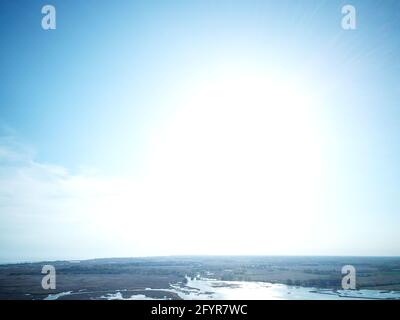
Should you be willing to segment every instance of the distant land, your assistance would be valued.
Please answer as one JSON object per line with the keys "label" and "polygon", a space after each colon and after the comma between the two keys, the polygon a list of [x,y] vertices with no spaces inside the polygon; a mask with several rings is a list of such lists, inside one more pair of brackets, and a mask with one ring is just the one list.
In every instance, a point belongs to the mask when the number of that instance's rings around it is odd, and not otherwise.
{"label": "distant land", "polygon": [[[110,297],[121,298],[133,296],[152,299],[181,299],[182,295],[171,289],[177,286],[185,287],[189,279],[212,279],[226,283],[237,281],[286,285],[292,287],[301,287],[336,290],[340,290],[342,277],[341,270],[344,265],[353,265],[357,271],[357,289],[363,290],[400,291],[400,257],[338,257],[232,256],[172,256],[170,257],[124,258],[97,259],[78,261],[62,261],[8,264],[0,265],[0,299],[43,299],[47,298],[60,299],[106,299]],[[52,264],[56,270],[56,290],[44,290],[41,285],[43,274],[41,274],[42,265]]]}

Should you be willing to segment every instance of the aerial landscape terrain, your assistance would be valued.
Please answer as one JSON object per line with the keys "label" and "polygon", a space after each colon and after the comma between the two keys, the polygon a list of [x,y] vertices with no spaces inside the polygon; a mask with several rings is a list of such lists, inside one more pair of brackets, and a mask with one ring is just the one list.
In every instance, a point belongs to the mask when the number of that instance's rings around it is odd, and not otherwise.
{"label": "aerial landscape terrain", "polygon": [[[255,293],[253,284],[273,290],[287,290],[286,294],[296,294],[300,288],[313,288],[305,296],[302,292],[298,298],[313,298],[310,292],[328,293],[334,297],[341,290],[342,270],[343,265],[353,265],[357,271],[357,291],[391,294],[387,297],[398,299],[400,291],[400,257],[316,257],[242,256],[238,257],[228,256],[182,256],[180,257],[128,258],[98,259],[79,261],[64,261],[33,263],[5,264],[0,265],[0,299],[23,299],[27,300],[58,299],[71,299],[75,300],[102,299],[108,300],[117,299],[204,299],[242,297],[233,295],[224,296],[215,294],[214,289],[228,287],[233,290],[246,282]],[[48,263],[56,268],[57,286],[55,290],[44,290],[41,285],[42,277],[42,267]],[[206,289],[201,279],[211,279],[215,281]],[[265,292],[257,297],[262,299],[275,298]],[[286,295],[283,298],[293,298]],[[376,296],[367,296],[372,299]]]}
{"label": "aerial landscape terrain", "polygon": [[4,0],[0,2],[0,172],[0,300],[273,300],[400,299],[400,1],[392,0],[323,0],[218,0],[152,0],[82,1]]}

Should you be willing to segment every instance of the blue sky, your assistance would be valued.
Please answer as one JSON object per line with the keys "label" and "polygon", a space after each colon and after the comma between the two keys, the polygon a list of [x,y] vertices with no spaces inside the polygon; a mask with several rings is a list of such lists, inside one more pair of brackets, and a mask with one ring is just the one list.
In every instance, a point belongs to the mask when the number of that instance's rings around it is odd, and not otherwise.
{"label": "blue sky", "polygon": [[[0,259],[6,261],[37,259],[176,254],[271,254],[400,255],[400,193],[400,78],[400,4],[396,1],[260,1],[88,1],[13,1],[1,1],[0,20],[1,49],[0,54],[0,222]],[[357,8],[357,30],[347,31],[341,28],[341,7],[348,2]],[[41,7],[46,4],[55,5],[57,12],[57,30],[44,31],[41,27]],[[210,234],[208,240],[198,240],[190,226],[195,222]],[[170,236],[170,231],[178,227],[186,230],[180,235]],[[158,234],[154,241],[142,241],[150,233]],[[179,236],[194,239],[183,245]]]}

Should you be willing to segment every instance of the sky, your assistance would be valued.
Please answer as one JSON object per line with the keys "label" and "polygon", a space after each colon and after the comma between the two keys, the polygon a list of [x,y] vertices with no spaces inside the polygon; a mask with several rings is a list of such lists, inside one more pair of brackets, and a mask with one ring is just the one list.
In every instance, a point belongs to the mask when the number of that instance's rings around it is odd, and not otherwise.
{"label": "sky", "polygon": [[[71,1],[3,0],[0,8],[0,262],[162,255],[338,255],[400,256],[400,3],[396,0],[303,1],[231,0]],[[56,8],[56,30],[42,30],[42,7],[48,3]],[[341,23],[345,3],[356,7],[356,30],[343,30]]]}

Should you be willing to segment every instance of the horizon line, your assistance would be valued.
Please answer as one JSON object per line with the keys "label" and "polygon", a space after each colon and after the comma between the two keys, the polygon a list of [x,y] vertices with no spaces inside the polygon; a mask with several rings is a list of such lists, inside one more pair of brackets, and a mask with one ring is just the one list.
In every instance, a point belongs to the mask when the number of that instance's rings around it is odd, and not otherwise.
{"label": "horizon line", "polygon": [[98,260],[127,259],[146,259],[169,258],[199,258],[203,257],[214,258],[226,258],[261,257],[271,257],[294,258],[363,258],[400,258],[400,255],[306,255],[290,255],[268,254],[232,254],[185,254],[181,255],[160,255],[138,256],[102,257],[75,259],[38,259],[14,261],[9,261],[1,262],[0,260],[0,265],[32,264],[46,263],[53,262],[67,262],[74,263],[78,262]]}

